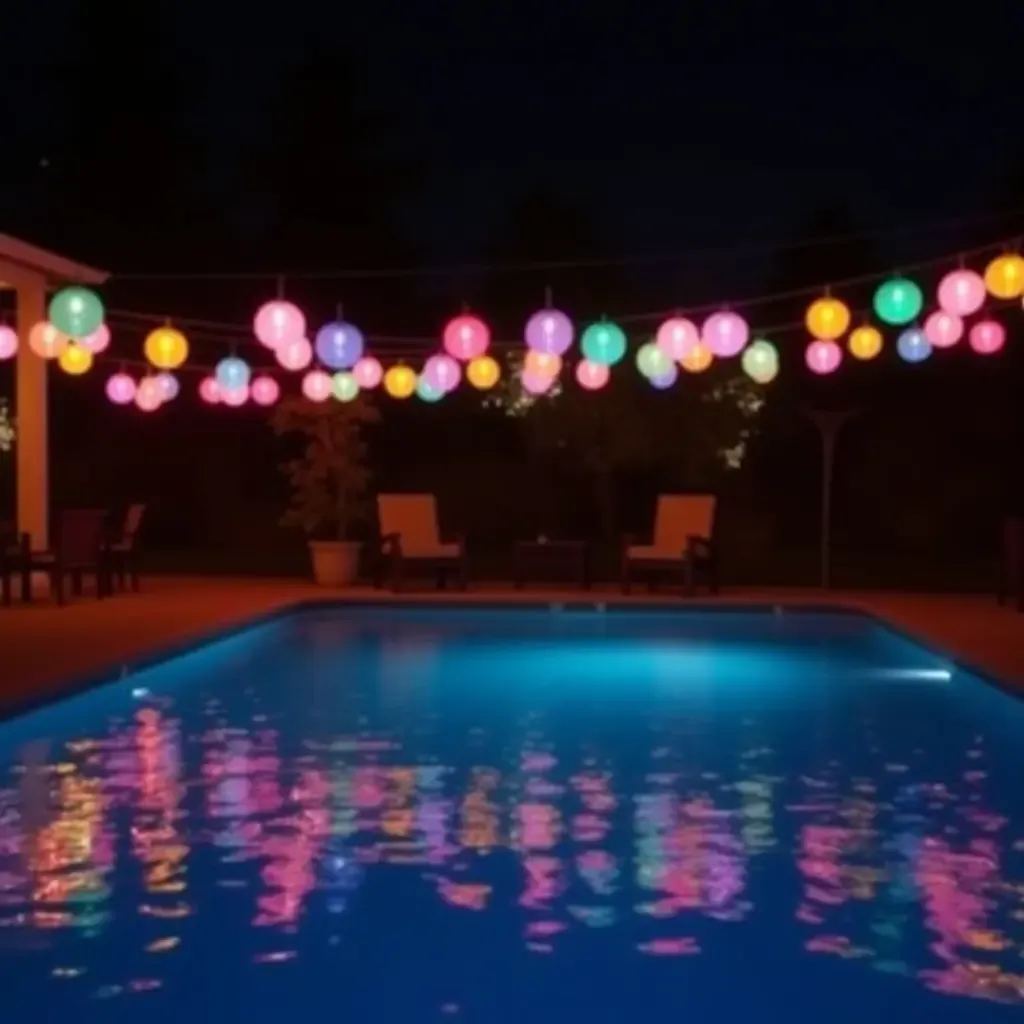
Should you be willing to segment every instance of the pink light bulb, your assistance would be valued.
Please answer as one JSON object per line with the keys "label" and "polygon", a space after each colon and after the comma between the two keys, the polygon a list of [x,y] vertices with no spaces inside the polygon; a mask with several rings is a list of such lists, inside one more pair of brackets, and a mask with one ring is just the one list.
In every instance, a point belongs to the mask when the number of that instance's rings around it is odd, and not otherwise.
{"label": "pink light bulb", "polygon": [[655,340],[656,345],[666,356],[674,361],[680,361],[686,358],[700,342],[700,333],[696,325],[687,319],[680,317],[672,317],[663,322],[657,332]]}
{"label": "pink light bulb", "polygon": [[269,406],[274,404],[280,396],[280,387],[274,379],[267,376],[258,376],[250,383],[250,392],[253,402],[261,406]]}
{"label": "pink light bulb", "polygon": [[221,386],[220,398],[222,403],[231,407],[241,407],[249,400],[249,384],[244,384],[230,388],[224,388]]}
{"label": "pink light bulb", "polygon": [[976,323],[971,327],[968,338],[968,343],[972,350],[981,355],[989,355],[997,353],[1005,346],[1006,332],[1002,324],[993,320],[984,320]]}
{"label": "pink light bulb", "polygon": [[490,344],[490,330],[481,319],[470,315],[461,315],[450,320],[443,330],[443,347],[448,354],[461,361],[468,361],[485,353]]}
{"label": "pink light bulb", "polygon": [[93,332],[80,339],[77,343],[80,347],[88,351],[94,355],[105,351],[109,346],[111,338],[109,329],[105,323],[101,323]]}
{"label": "pink light bulb", "polygon": [[137,388],[136,384],[132,377],[124,373],[115,373],[106,381],[105,391],[109,400],[115,404],[124,405],[131,403],[135,399]]}
{"label": "pink light bulb", "polygon": [[322,370],[312,370],[303,377],[301,388],[303,394],[307,399],[317,402],[326,401],[331,395],[333,386],[331,376]]}
{"label": "pink light bulb", "polygon": [[164,391],[161,382],[154,376],[147,376],[140,380],[136,389],[134,400],[137,407],[144,412],[154,412],[164,403]]}
{"label": "pink light bulb", "polygon": [[461,371],[458,363],[450,355],[442,354],[436,354],[427,359],[422,372],[422,376],[429,386],[444,393],[449,393],[457,387],[461,378]]}
{"label": "pink light bulb", "polygon": [[383,377],[383,368],[379,360],[371,356],[365,356],[357,361],[352,371],[353,376],[361,389],[373,389],[380,385]]}
{"label": "pink light bulb", "polygon": [[749,338],[749,328],[745,320],[737,314],[723,311],[713,314],[705,320],[702,330],[702,340],[713,355],[726,358],[739,354],[745,347]]}
{"label": "pink light bulb", "polygon": [[199,394],[202,401],[211,405],[218,404],[221,400],[221,387],[215,378],[211,376],[207,376],[200,381],[199,388]]}
{"label": "pink light bulb", "polygon": [[544,374],[534,370],[524,370],[521,376],[521,382],[524,390],[531,395],[540,395],[545,393],[550,390],[553,385],[556,378],[552,375]]}
{"label": "pink light bulb", "polygon": [[6,360],[14,357],[17,353],[19,341],[16,331],[9,326],[5,325],[0,325],[0,360]]}
{"label": "pink light bulb", "polygon": [[294,304],[281,300],[274,300],[264,304],[257,312],[254,322],[254,332],[258,340],[268,348],[275,349],[284,342],[301,338],[306,334],[306,320],[304,315]]}
{"label": "pink light bulb", "polygon": [[580,386],[588,390],[599,390],[607,384],[610,378],[610,370],[607,365],[593,362],[585,359],[578,363],[575,369],[575,377]]}
{"label": "pink light bulb", "polygon": [[820,375],[832,374],[839,366],[842,359],[842,348],[833,341],[815,340],[808,345],[805,354],[806,364],[811,371]]}
{"label": "pink light bulb", "polygon": [[939,285],[937,296],[940,307],[946,312],[959,317],[969,316],[981,309],[986,297],[986,288],[983,278],[978,274],[970,270],[960,269],[945,275]]}
{"label": "pink light bulb", "polygon": [[938,348],[949,348],[953,346],[959,341],[963,334],[964,327],[962,319],[958,316],[942,309],[934,312],[927,317],[924,327],[924,335],[932,346]]}
{"label": "pink light bulb", "polygon": [[178,380],[172,372],[165,371],[156,375],[156,379],[160,385],[164,402],[172,400],[177,397],[180,391],[180,385]]}
{"label": "pink light bulb", "polygon": [[291,371],[299,371],[309,366],[313,357],[313,346],[305,337],[300,336],[282,340],[275,349],[275,356],[279,364],[285,369]]}

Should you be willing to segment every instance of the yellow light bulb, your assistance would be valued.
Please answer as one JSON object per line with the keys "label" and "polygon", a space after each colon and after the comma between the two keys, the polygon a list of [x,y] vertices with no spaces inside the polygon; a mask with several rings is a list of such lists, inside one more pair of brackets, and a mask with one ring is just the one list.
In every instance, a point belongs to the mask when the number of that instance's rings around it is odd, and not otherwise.
{"label": "yellow light bulb", "polygon": [[173,370],[179,368],[187,358],[189,349],[187,340],[181,332],[168,326],[158,328],[147,335],[144,344],[144,353],[147,359],[153,366],[163,370]]}
{"label": "yellow light bulb", "polygon": [[984,277],[986,288],[993,297],[1000,299],[1014,299],[1024,294],[1024,259],[1018,253],[999,255],[986,266]]}
{"label": "yellow light bulb", "polygon": [[89,371],[93,364],[93,356],[88,350],[72,343],[67,345],[60,353],[58,357],[58,364],[65,373],[75,376],[81,375]]}
{"label": "yellow light bulb", "polygon": [[809,306],[806,316],[806,325],[810,334],[817,340],[835,340],[843,335],[850,324],[850,309],[841,301],[828,296],[817,300]]}
{"label": "yellow light bulb", "polygon": [[500,367],[496,360],[489,356],[481,356],[470,361],[466,370],[466,377],[470,385],[480,390],[487,390],[495,386],[500,377]]}
{"label": "yellow light bulb", "polygon": [[852,356],[860,360],[869,360],[875,358],[881,351],[883,344],[882,334],[875,327],[868,325],[863,325],[856,328],[850,335],[848,342],[848,348]]}
{"label": "yellow light bulb", "polygon": [[409,398],[416,391],[417,375],[409,366],[397,365],[389,368],[385,374],[383,382],[386,393],[392,398],[401,399]]}

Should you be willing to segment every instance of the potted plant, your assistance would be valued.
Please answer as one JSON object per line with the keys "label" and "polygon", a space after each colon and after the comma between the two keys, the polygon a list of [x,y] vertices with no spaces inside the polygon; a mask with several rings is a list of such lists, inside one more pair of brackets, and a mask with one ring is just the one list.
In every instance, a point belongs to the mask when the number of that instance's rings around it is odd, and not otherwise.
{"label": "potted plant", "polygon": [[369,474],[364,428],[379,419],[375,407],[362,397],[350,402],[313,402],[301,397],[289,397],[275,409],[272,425],[278,435],[291,435],[302,440],[302,452],[282,465],[291,486],[293,500],[281,523],[301,527],[307,535],[314,577],[318,585],[345,586],[353,583],[357,575],[360,544],[353,539],[353,529],[366,515]]}

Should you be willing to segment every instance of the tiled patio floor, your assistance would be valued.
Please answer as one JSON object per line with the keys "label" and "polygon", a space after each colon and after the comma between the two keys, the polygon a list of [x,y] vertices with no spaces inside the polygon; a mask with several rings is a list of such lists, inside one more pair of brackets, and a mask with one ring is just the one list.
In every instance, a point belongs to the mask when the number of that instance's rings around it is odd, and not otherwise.
{"label": "tiled patio floor", "polygon": [[[55,693],[73,681],[166,648],[302,600],[339,598],[349,600],[390,599],[385,591],[355,590],[333,593],[297,580],[146,579],[142,593],[121,595],[100,603],[86,596],[61,609],[43,601],[30,606],[0,607],[0,710],[27,699]],[[824,594],[818,591],[738,591],[720,599],[721,603],[824,603],[868,610],[925,641],[1013,685],[1024,687],[1024,614],[997,607],[991,598],[890,593]],[[480,586],[466,595],[429,591],[403,593],[404,600],[557,601],[619,602],[625,599],[615,591],[515,591],[508,588]],[[681,598],[665,594],[652,599],[678,606]],[[651,596],[639,591],[633,600],[652,600]]]}

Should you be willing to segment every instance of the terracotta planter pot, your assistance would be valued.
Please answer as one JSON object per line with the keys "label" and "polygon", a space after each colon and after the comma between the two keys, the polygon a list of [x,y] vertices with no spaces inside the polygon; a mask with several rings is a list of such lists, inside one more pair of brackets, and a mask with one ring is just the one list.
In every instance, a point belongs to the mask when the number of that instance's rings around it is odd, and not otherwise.
{"label": "terracotta planter pot", "polygon": [[318,585],[330,587],[342,587],[351,586],[357,578],[359,556],[361,547],[360,543],[339,541],[309,541],[309,547],[314,579]]}

